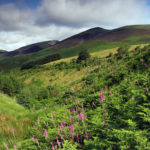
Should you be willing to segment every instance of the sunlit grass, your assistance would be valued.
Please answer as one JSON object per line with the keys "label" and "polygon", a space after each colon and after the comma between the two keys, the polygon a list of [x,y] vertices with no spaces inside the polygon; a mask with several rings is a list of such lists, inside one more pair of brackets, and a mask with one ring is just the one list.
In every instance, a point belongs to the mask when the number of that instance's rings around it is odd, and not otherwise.
{"label": "sunlit grass", "polygon": [[[62,86],[67,85],[75,81],[80,79],[91,71],[95,69],[97,66],[91,66],[87,68],[83,68],[82,70],[78,71],[75,69],[70,69],[69,71],[65,71],[65,70],[60,71],[53,69],[44,69],[43,71],[35,72],[36,73],[32,72],[26,79],[25,82],[29,84],[30,83],[34,80],[38,80],[42,81],[44,85],[57,85]],[[117,51],[118,47],[110,49],[109,49],[96,52],[91,53],[91,57],[96,57],[103,58],[107,56],[111,53],[113,54],[117,53]],[[43,67],[47,67],[51,65],[57,64],[63,62],[69,62],[73,59],[77,59],[77,56],[74,57],[66,58],[59,60],[58,60],[54,62],[48,63],[44,65],[43,66]],[[133,45],[129,47],[129,50],[133,50],[138,46],[142,48],[149,44],[142,44],[138,45]]]}
{"label": "sunlit grass", "polygon": [[17,141],[15,140],[21,138],[28,132],[29,128],[29,125],[31,125],[31,121],[28,116],[29,115],[29,111],[25,110],[26,109],[16,103],[15,100],[8,97],[2,94],[0,94],[0,149],[2,149],[7,142],[8,145],[12,145]]}

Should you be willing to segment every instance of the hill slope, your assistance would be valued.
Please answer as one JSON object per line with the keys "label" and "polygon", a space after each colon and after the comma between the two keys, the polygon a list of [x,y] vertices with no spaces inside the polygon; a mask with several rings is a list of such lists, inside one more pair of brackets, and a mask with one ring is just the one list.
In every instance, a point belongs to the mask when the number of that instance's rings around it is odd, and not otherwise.
{"label": "hill slope", "polygon": [[[82,150],[93,149],[97,150],[104,149],[150,149],[149,141],[150,109],[150,91],[150,46],[146,46],[143,48],[135,48],[131,51],[126,48],[119,49],[115,54],[107,58],[106,57],[93,57],[81,63],[76,63],[76,61],[69,61],[65,59],[56,63],[51,63],[32,69],[21,71],[19,69],[14,71],[14,75],[19,77],[15,82],[23,81],[24,85],[17,94],[17,101],[26,107],[38,113],[38,118],[34,118],[33,121],[34,126],[31,126],[30,130],[22,141],[17,139],[18,149],[28,150],[29,149],[55,149],[52,147],[63,149],[84,149]],[[8,87],[4,84],[2,90],[6,91],[5,88]],[[104,53],[100,51],[99,56],[100,56]],[[10,74],[4,74],[4,77]],[[97,52],[94,56],[98,56]],[[13,86],[9,86],[10,90]]]}
{"label": "hill slope", "polygon": [[[20,139],[21,138],[25,135],[29,128],[28,128],[31,123],[31,121],[27,115],[29,114],[29,111],[22,107],[21,105],[17,104],[15,100],[7,96],[0,93],[0,134],[0,149],[2,149],[9,140],[10,138],[11,140],[10,145],[14,144],[15,146],[16,142],[16,138]],[[9,147],[9,144],[8,145]]]}
{"label": "hill slope", "polygon": [[[124,46],[149,43],[150,39],[150,27],[149,25],[145,26],[141,25],[143,26],[127,26],[112,30],[107,30],[100,28],[94,28],[78,34],[64,40],[56,44],[45,49],[39,50],[39,48],[37,52],[34,52],[34,47],[29,47],[27,46],[27,49],[23,50],[25,48],[23,48],[20,56],[16,56],[8,58],[1,58],[0,61],[0,69],[9,69],[19,67],[24,63],[28,61],[32,61],[40,59],[56,53],[60,54],[62,58],[77,56],[80,51],[83,50],[87,50],[90,52],[95,52],[103,50],[108,49]],[[14,51],[14,52],[10,52],[10,55],[17,55],[14,53],[19,53],[20,52],[18,51]],[[34,53],[28,53],[28,50],[32,52],[32,48]]]}
{"label": "hill slope", "polygon": [[26,46],[10,52],[8,52],[4,54],[3,53],[3,57],[11,57],[19,55],[29,54],[30,53],[34,53],[46,48],[50,47],[58,43],[58,41],[54,41],[56,40],[52,41],[47,41],[33,44]]}

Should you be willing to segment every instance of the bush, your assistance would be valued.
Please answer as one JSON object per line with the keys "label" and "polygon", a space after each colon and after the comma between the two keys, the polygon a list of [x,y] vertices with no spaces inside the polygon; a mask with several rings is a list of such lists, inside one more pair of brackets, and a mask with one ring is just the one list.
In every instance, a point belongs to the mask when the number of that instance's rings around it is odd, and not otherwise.
{"label": "bush", "polygon": [[40,65],[45,64],[49,62],[50,62],[61,59],[61,58],[60,54],[52,54],[54,55],[50,55],[40,59],[30,61],[26,62],[21,66],[21,70],[28,69],[35,67],[36,65]]}
{"label": "bush", "polygon": [[4,94],[8,94],[10,96],[14,96],[19,93],[23,86],[23,85],[22,81],[17,78],[16,79],[16,75],[15,77],[14,74],[7,75],[3,74],[1,74],[0,77],[0,91],[4,93]]}
{"label": "bush", "polygon": [[79,54],[78,59],[77,57],[77,62],[79,62],[79,63],[83,60],[88,60],[86,59],[90,58],[90,54],[85,50],[86,51],[81,51]]}

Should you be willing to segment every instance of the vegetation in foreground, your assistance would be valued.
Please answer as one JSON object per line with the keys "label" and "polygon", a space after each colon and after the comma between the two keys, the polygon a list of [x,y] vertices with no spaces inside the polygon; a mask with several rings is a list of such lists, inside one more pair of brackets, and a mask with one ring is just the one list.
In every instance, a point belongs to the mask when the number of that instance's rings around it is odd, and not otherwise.
{"label": "vegetation in foreground", "polygon": [[[3,134],[3,136],[0,140],[2,144],[1,149],[16,149],[27,150],[60,149],[67,150],[86,149],[95,150],[106,149],[125,150],[132,149],[139,150],[150,149],[150,133],[149,129],[150,121],[150,102],[149,104],[150,96],[150,46],[146,46],[143,48],[136,47],[133,51],[128,51],[128,48],[119,48],[116,54],[111,54],[104,58],[92,57],[78,62],[75,58],[69,62],[52,63],[54,64],[40,66],[23,71],[15,70],[15,72],[7,73],[1,72],[0,79],[0,91],[13,97],[14,97],[21,108],[24,111],[30,112],[30,116],[26,116],[31,119],[28,123],[28,128],[24,133],[20,133],[21,137],[20,138],[7,136],[7,134]],[[71,75],[71,72],[73,72],[69,82],[65,77]],[[45,79],[39,76],[40,72],[45,75]],[[19,119],[25,119],[25,112],[24,115]],[[3,100],[7,102],[7,98],[4,96]],[[18,79],[15,79],[14,75],[18,75]],[[61,76],[57,77],[60,72]],[[62,81],[66,79],[66,83]],[[24,105],[23,109],[20,105]],[[78,76],[73,75],[78,73]],[[19,132],[19,130],[14,131]]]}

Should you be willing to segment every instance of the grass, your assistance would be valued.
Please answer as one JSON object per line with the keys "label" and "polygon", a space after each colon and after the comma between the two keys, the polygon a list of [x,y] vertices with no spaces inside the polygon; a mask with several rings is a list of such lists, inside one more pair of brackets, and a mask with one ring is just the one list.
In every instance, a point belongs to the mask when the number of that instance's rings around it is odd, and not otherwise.
{"label": "grass", "polygon": [[75,56],[77,56],[80,51],[83,50],[87,50],[91,53],[96,52],[100,52],[100,51],[113,49],[117,47],[128,46],[135,45],[146,44],[149,42],[145,41],[140,41],[141,38],[148,38],[149,36],[150,35],[144,36],[140,37],[142,36],[131,37],[127,39],[117,42],[109,42],[102,40],[96,40],[85,43],[78,46],[72,47],[74,48],[70,48],[60,49],[55,51],[50,48],[44,49],[36,53],[33,53],[21,56],[17,56],[10,58],[0,59],[0,69],[7,69],[20,67],[23,63],[27,61],[32,60],[38,59],[46,56],[49,55],[53,54],[58,53],[63,57],[61,58],[67,58]]}
{"label": "grass", "polygon": [[[49,144],[52,140],[55,145],[58,136],[60,141],[60,134],[64,139],[64,143],[66,139],[73,143],[74,140],[75,143],[74,135],[78,135],[79,143],[80,144],[78,149],[122,149],[125,145],[127,149],[132,149],[132,145],[139,146],[138,142],[145,138],[139,149],[145,149],[144,145],[146,145],[149,138],[145,137],[144,133],[148,131],[148,125],[142,117],[139,125],[139,119],[135,119],[142,113],[143,117],[143,106],[146,107],[146,105],[138,106],[144,102],[148,103],[149,95],[145,88],[149,88],[149,72],[148,68],[149,62],[147,59],[138,59],[142,57],[147,58],[148,50],[144,49],[140,51],[132,51],[135,47],[140,46],[141,48],[145,46],[145,44],[140,45],[134,45],[130,46],[130,52],[129,57],[124,56],[121,60],[114,56],[108,59],[104,58],[111,53],[116,53],[117,47],[105,50],[101,50],[91,53],[92,57],[99,57],[104,59],[95,59],[99,62],[94,63],[94,59],[82,68],[63,67],[59,69],[51,66],[55,63],[68,62],[77,57],[66,58],[31,69],[22,71],[18,70],[19,71],[14,73],[21,78],[23,78],[28,85],[27,87],[34,86],[30,96],[35,95],[37,97],[39,93],[38,88],[49,85],[54,85],[58,88],[60,88],[57,95],[53,97],[36,99],[39,102],[44,103],[36,113],[40,119],[38,124],[36,118],[32,119],[32,114],[32,113],[19,105],[17,105],[15,99],[6,96],[0,93],[0,125],[0,131],[2,134],[0,136],[1,145],[0,150],[5,144],[5,142],[10,143],[10,148],[17,142],[18,149],[46,149],[47,145],[51,150],[51,145]],[[92,140],[86,139],[85,144],[80,141],[85,133],[88,137],[89,133],[93,136]],[[104,95],[106,100],[102,103],[100,99],[100,91],[106,90]],[[35,128],[32,128],[29,133],[29,126],[32,120],[34,121]],[[66,124],[64,131],[60,131],[60,126],[62,122]],[[39,139],[39,144],[32,141],[32,137]],[[71,135],[69,131],[72,124],[74,128],[72,135]],[[137,128],[144,124],[145,126],[145,132],[139,128]],[[45,129],[48,133],[48,138],[43,136]],[[149,107],[144,109],[147,113],[148,120]],[[132,64],[135,61],[137,67],[137,71]],[[81,119],[81,114],[83,115],[85,120]],[[74,107],[77,111],[72,112]],[[50,119],[53,115],[55,119]],[[115,138],[117,141],[112,142]],[[128,143],[127,147],[124,143]],[[144,66],[145,62],[148,64]],[[99,143],[99,147],[94,147],[98,145]],[[33,97],[30,98],[31,102]],[[133,84],[131,87],[131,81]],[[128,140],[128,135],[129,137],[129,143]],[[71,115],[72,121],[70,118]]]}
{"label": "grass", "polygon": [[[90,72],[98,67],[99,66],[94,66],[87,68],[83,68],[83,69],[78,71],[75,69],[69,69],[69,71],[65,70],[59,70],[59,71],[56,69],[50,69],[50,66],[56,64],[63,62],[69,62],[73,59],[74,59],[78,58],[76,56],[74,57],[66,58],[49,63],[46,64],[41,66],[42,68],[35,69],[30,72],[28,70],[26,73],[26,70],[22,76],[23,79],[25,76],[25,83],[29,84],[33,82],[33,81],[42,82],[40,83],[46,86],[50,85],[65,86],[66,86],[76,81],[77,80],[79,80],[84,76]],[[109,53],[115,54],[116,53],[118,48],[111,48],[113,49],[104,50],[96,52],[91,53],[92,58],[93,57],[96,57],[103,58],[109,55]],[[141,48],[149,44],[142,44],[140,45],[134,45],[130,46],[129,50],[133,50],[134,49],[138,46]],[[27,74],[28,71],[28,76]]]}
{"label": "grass", "polygon": [[16,100],[8,97],[8,96],[1,94],[0,95],[0,134],[0,150],[9,140],[9,144],[11,145],[15,144],[16,140],[17,139],[21,138],[27,133],[29,129],[29,125],[31,125],[31,119],[28,117],[29,113],[26,109],[19,105],[14,101]]}

